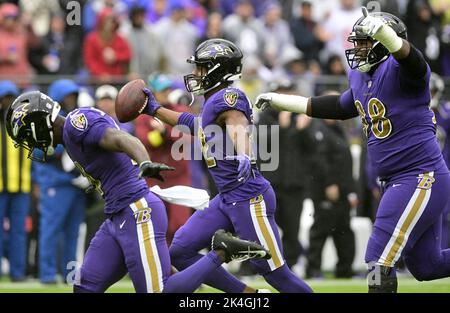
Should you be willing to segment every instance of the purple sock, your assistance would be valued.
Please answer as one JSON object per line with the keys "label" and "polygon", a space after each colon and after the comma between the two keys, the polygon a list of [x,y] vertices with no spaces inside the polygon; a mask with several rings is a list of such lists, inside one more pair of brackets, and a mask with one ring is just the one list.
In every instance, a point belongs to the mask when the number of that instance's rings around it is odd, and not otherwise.
{"label": "purple sock", "polygon": [[206,255],[201,258],[196,262],[182,271],[175,274],[169,277],[165,284],[163,292],[166,293],[191,293],[195,291],[204,282],[207,277],[212,275],[213,271],[217,269],[223,263],[218,256],[213,250]]}
{"label": "purple sock", "polygon": [[273,271],[268,274],[264,275],[265,280],[272,286],[280,292],[285,293],[313,293],[312,289],[302,280],[295,275],[288,267],[285,263],[283,266]]}
{"label": "purple sock", "polygon": [[[204,283],[214,288],[218,289],[227,293],[242,293],[247,286],[235,277],[220,266],[213,271],[210,276],[207,277]],[[188,267],[196,262],[201,259],[203,255],[199,253],[191,251],[176,244],[171,244],[170,251],[172,263],[178,270],[182,270]]]}

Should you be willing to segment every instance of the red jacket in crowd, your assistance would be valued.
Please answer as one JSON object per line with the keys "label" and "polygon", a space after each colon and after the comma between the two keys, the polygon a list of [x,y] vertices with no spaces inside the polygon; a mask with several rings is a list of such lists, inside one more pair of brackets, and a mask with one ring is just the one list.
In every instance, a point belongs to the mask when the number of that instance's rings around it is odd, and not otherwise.
{"label": "red jacket in crowd", "polygon": [[131,52],[128,43],[117,31],[119,25],[116,17],[112,9],[106,8],[98,15],[96,29],[87,35],[84,44],[84,61],[87,68],[93,76],[108,77],[112,75],[123,75],[127,74],[131,56]]}

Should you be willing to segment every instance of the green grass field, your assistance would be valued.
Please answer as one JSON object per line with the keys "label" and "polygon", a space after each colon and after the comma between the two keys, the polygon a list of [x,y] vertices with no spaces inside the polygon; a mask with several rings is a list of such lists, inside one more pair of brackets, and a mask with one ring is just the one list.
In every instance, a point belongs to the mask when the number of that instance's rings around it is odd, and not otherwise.
{"label": "green grass field", "polygon": [[[312,287],[315,292],[320,293],[365,293],[367,290],[365,279],[356,279],[342,280],[329,279],[320,281],[316,280],[311,281],[307,281]],[[0,293],[68,293],[72,292],[70,287],[64,284],[49,286],[45,286],[37,282],[12,283],[7,281],[2,281],[0,284]],[[438,280],[430,282],[418,282],[412,278],[399,278],[399,292],[406,293],[450,293],[450,278]],[[130,293],[134,292],[132,284],[129,279],[124,279],[110,288],[107,292],[118,293]],[[257,278],[247,283],[253,287],[270,289],[275,292],[271,287],[266,284],[262,278]],[[209,293],[214,293],[219,291],[204,285],[198,292]]]}

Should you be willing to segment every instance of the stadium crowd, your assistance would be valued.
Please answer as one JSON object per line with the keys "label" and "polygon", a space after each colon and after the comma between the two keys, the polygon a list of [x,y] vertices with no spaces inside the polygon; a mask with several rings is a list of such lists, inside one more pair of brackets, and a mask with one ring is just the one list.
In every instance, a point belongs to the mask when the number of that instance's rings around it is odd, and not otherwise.
{"label": "stadium crowd", "polygon": [[[130,80],[140,78],[144,79],[161,104],[177,111],[198,113],[201,109],[197,101],[189,107],[191,99],[184,89],[182,76],[191,72],[192,66],[185,62],[200,41],[219,36],[236,43],[244,53],[243,79],[237,85],[253,100],[260,93],[268,90],[309,96],[343,91],[347,87],[345,77],[348,67],[343,51],[350,46],[347,37],[354,23],[361,15],[361,5],[379,5],[378,9],[400,16],[408,27],[409,39],[424,55],[432,70],[446,79],[450,74],[450,0],[399,0],[395,1],[321,0],[80,0],[80,24],[73,18],[73,9],[68,0],[32,0],[0,1],[0,100],[2,113],[21,91],[40,89],[60,104],[66,114],[79,106],[94,106],[114,117],[114,101],[121,85]],[[306,277],[321,277],[321,254],[326,238],[333,237],[339,260],[335,269],[335,277],[349,278],[354,275],[352,268],[355,252],[355,239],[350,224],[351,216],[355,214],[373,219],[380,194],[379,187],[368,166],[360,124],[353,120],[349,122],[313,121],[305,116],[269,110],[254,115],[260,125],[278,126],[280,130],[278,141],[280,160],[277,170],[263,173],[275,188],[279,204],[277,221],[281,230],[287,265],[294,267],[302,254],[307,260]],[[89,185],[61,146],[45,164],[27,159],[27,151],[15,148],[7,134],[2,117],[0,144],[0,259],[8,259],[10,280],[19,282],[35,276],[43,283],[57,283],[59,274],[64,278],[73,268],[67,265],[76,258],[80,225],[86,223],[84,243],[88,243],[104,218],[100,195],[84,191]],[[149,151],[153,161],[175,166],[177,170],[168,174],[164,183],[148,180],[149,187],[158,183],[162,188],[175,185],[186,185],[209,190],[212,197],[216,192],[201,160],[176,160],[171,152],[172,145],[179,137],[172,134],[171,129],[149,116],[142,116],[132,123],[120,124],[121,128],[137,136]],[[315,211],[308,247],[302,247],[298,239],[303,201],[306,197],[313,200]],[[167,204],[169,222],[168,241],[193,212],[190,208]],[[362,146],[359,170],[355,173],[349,144],[357,144]],[[248,274],[250,270],[243,265],[239,274]],[[199,149],[197,142],[192,141],[193,149]]]}

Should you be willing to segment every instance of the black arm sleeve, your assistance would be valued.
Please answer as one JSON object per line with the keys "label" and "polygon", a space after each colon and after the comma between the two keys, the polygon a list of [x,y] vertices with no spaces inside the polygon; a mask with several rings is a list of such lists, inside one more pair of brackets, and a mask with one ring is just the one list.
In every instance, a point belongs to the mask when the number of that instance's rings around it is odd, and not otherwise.
{"label": "black arm sleeve", "polygon": [[410,45],[410,52],[406,58],[400,59],[397,60],[400,65],[400,70],[401,68],[402,73],[415,79],[423,78],[427,71],[427,64],[421,52],[415,48],[411,43]]}
{"label": "black arm sleeve", "polygon": [[421,52],[411,45],[410,52],[406,58],[400,59],[397,60],[400,65],[401,80],[402,86],[408,89],[418,89],[423,90],[427,85],[426,77],[427,69],[427,64]]}
{"label": "black arm sleeve", "polygon": [[345,111],[340,104],[340,96],[336,95],[328,95],[324,96],[319,96],[310,98],[311,104],[311,116],[316,118],[345,120],[358,116],[356,109],[352,112]]}

